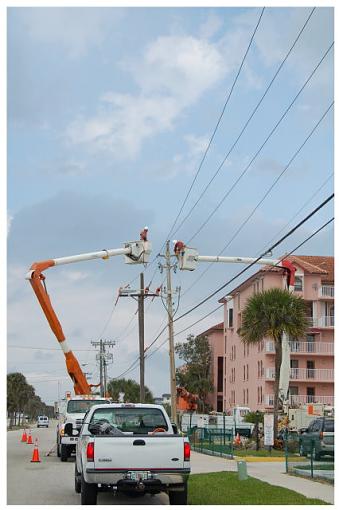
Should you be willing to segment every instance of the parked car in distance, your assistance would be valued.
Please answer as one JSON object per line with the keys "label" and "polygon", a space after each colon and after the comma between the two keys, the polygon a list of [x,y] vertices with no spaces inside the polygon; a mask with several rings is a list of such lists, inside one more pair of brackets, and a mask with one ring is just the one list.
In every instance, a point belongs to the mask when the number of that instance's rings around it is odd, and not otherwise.
{"label": "parked car in distance", "polygon": [[37,428],[42,427],[49,427],[49,418],[46,416],[38,416],[37,421]]}
{"label": "parked car in distance", "polygon": [[[111,491],[135,495],[154,494],[165,492],[169,495],[170,505],[187,505],[187,482],[190,471],[190,445],[187,438],[179,434],[176,425],[172,425],[163,406],[151,404],[117,404],[96,405],[88,411],[83,422],[76,448],[75,479],[75,491],[81,494],[81,504],[96,504],[98,491]],[[65,426],[65,433],[71,435],[79,432],[68,422]]]}
{"label": "parked car in distance", "polygon": [[330,455],[334,457],[334,418],[320,417],[312,421],[304,433],[301,434],[299,438],[299,451],[300,455],[305,455],[309,454],[313,451],[315,460],[320,460],[321,457],[325,455]]}

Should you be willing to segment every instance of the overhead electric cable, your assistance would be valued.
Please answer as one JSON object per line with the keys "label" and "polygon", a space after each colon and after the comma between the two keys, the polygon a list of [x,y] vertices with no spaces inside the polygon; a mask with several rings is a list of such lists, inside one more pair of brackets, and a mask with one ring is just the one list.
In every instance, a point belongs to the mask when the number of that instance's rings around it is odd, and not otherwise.
{"label": "overhead electric cable", "polygon": [[285,239],[291,235],[315,214],[321,209],[330,201],[334,198],[334,194],[332,194],[302,220],[286,234],[275,243],[268,249],[258,257],[251,263],[249,264],[235,276],[213,292],[197,304],[173,320],[173,323],[176,322],[191,313],[196,309],[213,297],[231,283],[237,278],[252,267],[254,265],[269,252],[273,252],[275,248],[281,244]]}
{"label": "overhead electric cable", "polygon": [[[247,120],[241,130],[239,134],[231,146],[225,157],[212,177],[204,188],[200,195],[174,232],[173,235],[177,233],[182,226],[190,216],[197,205],[205,194],[216,177],[224,165],[229,156],[230,155],[245,131],[250,122],[259,108],[274,82],[281,70],[294,48],[302,34],[315,10],[315,8],[313,8],[310,13],[289,50],[280,64],[277,70],[268,85],[266,89]],[[179,214],[180,216],[181,210]]]}
{"label": "overhead electric cable", "polygon": [[[309,236],[305,240],[299,244],[292,250],[281,258],[282,261],[292,254],[298,249],[305,244],[316,235],[332,222],[334,221],[334,217],[329,220]],[[221,304],[205,315],[201,318],[196,321],[175,334],[174,336],[177,336],[186,331],[195,325],[201,322],[208,317],[220,309],[225,305]],[[150,352],[146,357],[148,359],[156,352],[167,342],[167,337],[155,350]],[[271,266],[274,267],[276,266]]]}
{"label": "overhead electric cable", "polygon": [[194,234],[188,241],[188,243],[192,241],[201,231],[206,225],[214,215],[242,178],[247,172],[264,147],[267,143],[292,107],[304,89],[320,66],[329,53],[333,47],[334,43],[332,43],[307,79],[285,111],[268,135],[249,163],[240,175],[233,184],[224,195],[217,205],[212,211],[196,232]]}

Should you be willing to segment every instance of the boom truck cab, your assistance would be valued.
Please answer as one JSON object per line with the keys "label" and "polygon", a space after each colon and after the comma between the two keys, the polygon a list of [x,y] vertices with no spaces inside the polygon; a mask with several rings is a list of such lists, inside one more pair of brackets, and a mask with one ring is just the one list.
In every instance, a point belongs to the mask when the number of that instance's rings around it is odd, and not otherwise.
{"label": "boom truck cab", "polygon": [[102,404],[109,404],[110,400],[99,396],[89,395],[80,395],[72,397],[67,393],[65,399],[61,400],[58,405],[57,442],[57,455],[62,462],[66,462],[73,452],[75,452],[78,439],[76,435],[68,435],[66,426],[69,422],[74,430],[80,432],[85,415],[90,410],[92,406]]}

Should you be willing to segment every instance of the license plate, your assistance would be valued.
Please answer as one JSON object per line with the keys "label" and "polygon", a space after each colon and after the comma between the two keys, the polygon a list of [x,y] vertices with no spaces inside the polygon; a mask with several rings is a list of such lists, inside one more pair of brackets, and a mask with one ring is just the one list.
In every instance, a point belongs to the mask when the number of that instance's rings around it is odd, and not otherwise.
{"label": "license plate", "polygon": [[152,478],[151,472],[147,471],[128,471],[125,478],[136,481],[141,480],[146,480]]}

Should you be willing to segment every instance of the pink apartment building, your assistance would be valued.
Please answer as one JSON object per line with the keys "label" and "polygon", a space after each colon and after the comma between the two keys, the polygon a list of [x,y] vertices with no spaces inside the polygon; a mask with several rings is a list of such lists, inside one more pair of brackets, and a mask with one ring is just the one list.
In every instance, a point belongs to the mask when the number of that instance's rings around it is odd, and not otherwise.
{"label": "pink apartment building", "polygon": [[[210,338],[215,352],[213,369],[216,394],[213,398],[219,410],[221,397],[219,376],[216,378],[222,363],[219,359],[224,355],[223,411],[235,405],[245,405],[256,411],[273,408],[273,384],[275,376],[274,363],[274,345],[271,339],[265,339],[258,345],[245,347],[236,331],[241,326],[241,315],[247,300],[253,294],[274,287],[284,288],[285,282],[281,268],[265,266],[219,301],[224,303],[224,338],[220,339],[220,328],[216,334],[213,328],[204,333]],[[297,268],[296,277],[295,293],[306,301],[309,320],[309,330],[304,338],[290,339],[291,361],[289,394],[291,403],[298,404],[317,402],[334,405],[334,258],[317,256],[290,256],[289,258]]]}
{"label": "pink apartment building", "polygon": [[222,412],[224,404],[224,384],[225,362],[224,328],[224,323],[222,322],[212,327],[200,334],[200,336],[206,336],[210,345],[212,356],[212,363],[211,370],[213,383],[215,391],[209,395],[208,402],[214,411]]}
{"label": "pink apartment building", "polygon": [[[254,293],[274,287],[284,288],[285,283],[281,268],[266,267],[261,269],[231,292],[219,302],[224,303],[224,323],[219,323],[200,334],[207,336],[212,352],[212,364],[211,371],[215,390],[209,397],[209,402],[215,411],[225,411],[235,405],[246,405],[255,411],[273,408],[274,354],[274,345],[271,339],[264,339],[259,346],[244,346],[237,332],[241,322],[241,313],[249,297]],[[290,390],[290,402],[296,405],[315,402],[334,405],[334,257],[300,256],[290,256],[289,259],[297,266],[295,292],[306,301],[310,326],[305,338],[290,339],[291,355]]]}

